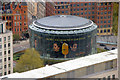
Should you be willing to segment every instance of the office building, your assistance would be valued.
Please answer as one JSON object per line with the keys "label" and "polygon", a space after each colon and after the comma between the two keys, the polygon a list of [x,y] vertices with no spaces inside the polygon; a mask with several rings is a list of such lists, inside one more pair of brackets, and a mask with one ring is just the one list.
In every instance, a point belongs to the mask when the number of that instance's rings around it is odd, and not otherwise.
{"label": "office building", "polygon": [[6,21],[4,21],[0,20],[0,76],[1,76],[13,73],[13,36],[11,31],[6,30]]}
{"label": "office building", "polygon": [[13,32],[13,34],[17,34],[21,35],[22,33],[23,32],[28,30],[28,19],[27,10],[27,6],[26,2],[6,2],[2,3],[2,20],[7,20],[6,26],[6,30],[7,29]]}
{"label": "office building", "polygon": [[112,18],[113,14],[113,3],[111,2],[103,2],[105,3],[99,2],[46,2],[46,16],[57,15],[74,15],[82,17],[89,19],[93,21],[98,25],[97,34],[98,35],[111,35],[112,33],[112,24],[113,16]]}

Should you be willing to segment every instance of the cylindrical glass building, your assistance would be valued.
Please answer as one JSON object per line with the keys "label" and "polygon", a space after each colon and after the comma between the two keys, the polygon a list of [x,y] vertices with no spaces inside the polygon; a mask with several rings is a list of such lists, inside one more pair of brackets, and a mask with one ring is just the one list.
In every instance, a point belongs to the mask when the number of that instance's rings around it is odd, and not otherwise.
{"label": "cylindrical glass building", "polygon": [[70,59],[75,58],[92,54],[95,54],[96,52],[96,38],[97,32],[96,34],[97,29],[97,25],[92,22],[91,20],[80,17],[69,15],[54,15],[56,16],[51,16],[47,17],[34,21],[32,25],[29,26],[30,36],[30,46],[36,48],[34,49],[38,50],[42,58],[53,59]]}

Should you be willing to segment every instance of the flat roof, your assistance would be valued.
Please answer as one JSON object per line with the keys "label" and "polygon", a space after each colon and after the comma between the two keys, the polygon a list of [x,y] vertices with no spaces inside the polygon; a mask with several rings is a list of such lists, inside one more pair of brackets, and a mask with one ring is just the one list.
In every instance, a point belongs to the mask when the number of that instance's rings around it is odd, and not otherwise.
{"label": "flat roof", "polygon": [[72,29],[77,28],[79,28],[77,27],[82,28],[86,28],[93,24],[93,22],[91,20],[84,18],[76,16],[70,15],[56,15],[54,16],[50,16],[39,19],[33,22],[33,24],[37,27],[42,28],[46,28],[46,29],[50,28],[55,29],[60,28],[61,30],[63,29],[74,28]]}
{"label": "flat roof", "polygon": [[116,48],[115,50],[113,50],[105,52],[100,53],[87,56],[79,58],[72,60],[67,61],[60,63],[49,66],[41,67],[43,68],[36,69],[21,73],[17,73],[16,76],[14,72],[14,74],[10,74],[5,76],[0,77],[1,78],[5,77],[12,78],[43,78],[56,75],[57,74],[63,73],[69,71],[70,71],[81,68],[96,64],[112,60],[117,59],[117,55],[118,53]]}

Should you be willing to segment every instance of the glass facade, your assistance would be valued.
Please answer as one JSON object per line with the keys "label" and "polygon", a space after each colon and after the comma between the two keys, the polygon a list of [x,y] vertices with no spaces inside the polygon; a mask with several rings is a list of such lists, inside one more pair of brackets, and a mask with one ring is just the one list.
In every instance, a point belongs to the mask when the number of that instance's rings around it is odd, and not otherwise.
{"label": "glass facade", "polygon": [[49,59],[69,59],[76,58],[88,55],[95,54],[96,52],[96,41],[97,29],[97,25],[93,24],[94,25],[91,25],[85,28],[81,29],[65,30],[53,30],[38,28],[36,26],[32,25],[29,26],[30,36],[30,46],[36,48],[34,49],[38,50],[41,56],[41,57]]}

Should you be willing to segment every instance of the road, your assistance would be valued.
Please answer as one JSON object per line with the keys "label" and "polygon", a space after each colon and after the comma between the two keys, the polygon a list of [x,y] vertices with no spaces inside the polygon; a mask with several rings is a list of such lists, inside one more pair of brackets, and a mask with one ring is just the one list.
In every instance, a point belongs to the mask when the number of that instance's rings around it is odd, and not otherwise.
{"label": "road", "polygon": [[29,40],[23,40],[25,41],[20,41],[20,43],[13,44],[13,53],[14,53],[25,50],[25,49],[30,48]]}

